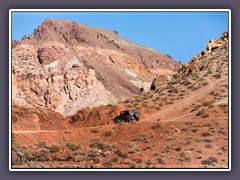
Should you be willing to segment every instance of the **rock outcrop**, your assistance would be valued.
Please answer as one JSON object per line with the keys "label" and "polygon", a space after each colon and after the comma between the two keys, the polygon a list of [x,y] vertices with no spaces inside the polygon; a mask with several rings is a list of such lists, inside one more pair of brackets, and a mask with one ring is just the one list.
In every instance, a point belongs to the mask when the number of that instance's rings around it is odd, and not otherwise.
{"label": "rock outcrop", "polygon": [[160,75],[160,76],[154,79],[151,85],[150,90],[154,90],[158,87],[162,86],[166,84],[171,80],[171,76],[167,75]]}
{"label": "rock outcrop", "polygon": [[160,53],[152,49],[143,47],[125,39],[113,31],[97,27],[92,27],[65,20],[47,19],[29,36],[24,36],[20,42],[13,40],[12,47],[12,93],[13,103],[31,107],[46,107],[65,115],[74,114],[79,108],[88,107],[92,107],[105,104],[118,102],[138,93],[140,88],[149,89],[153,78],[159,75],[163,75],[174,74],[178,69],[180,65],[168,56]]}
{"label": "rock outcrop", "polygon": [[214,66],[223,60],[216,57],[223,55],[222,56],[222,57],[226,62],[227,58],[226,55],[229,55],[226,53],[228,50],[228,31],[227,31],[222,34],[220,38],[216,39],[211,39],[208,44],[206,49],[199,53],[195,56],[188,62],[181,67],[176,74],[172,75],[173,76],[167,75],[161,75],[154,79],[151,85],[150,90],[154,90],[166,84],[172,80],[180,79],[181,78],[185,78],[189,75],[197,73],[201,71],[211,69],[212,66]]}
{"label": "rock outcrop", "polygon": [[[182,66],[178,71],[178,73],[173,76],[178,77],[180,77],[185,76],[189,74],[198,72],[202,71],[206,69],[210,69],[212,65],[213,66],[216,65],[221,59],[219,61],[219,58],[215,58],[217,56],[221,56],[220,53],[221,52],[222,53],[228,51],[228,31],[227,31],[223,33],[220,38],[213,40],[215,39],[211,39],[208,44],[207,48],[203,51],[199,53],[195,56],[187,63]],[[220,48],[220,52],[219,50]]]}

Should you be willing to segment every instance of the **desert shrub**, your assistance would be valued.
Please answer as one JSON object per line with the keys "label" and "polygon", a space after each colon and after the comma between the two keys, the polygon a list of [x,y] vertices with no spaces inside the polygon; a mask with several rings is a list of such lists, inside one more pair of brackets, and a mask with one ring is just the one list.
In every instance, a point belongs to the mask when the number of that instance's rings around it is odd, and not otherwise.
{"label": "desert shrub", "polygon": [[224,104],[219,104],[218,107],[223,108],[229,107],[228,106],[228,104],[226,103]]}
{"label": "desert shrub", "polygon": [[138,107],[140,105],[138,103],[134,103],[133,106],[134,107]]}
{"label": "desert shrub", "polygon": [[124,158],[128,158],[128,155],[127,154],[122,152],[121,150],[117,150],[114,154],[116,154],[120,157]]}
{"label": "desert shrub", "polygon": [[153,98],[153,95],[149,95],[148,98],[149,99]]}
{"label": "desert shrub", "polygon": [[35,145],[39,148],[46,148],[47,150],[48,146],[46,141],[41,141],[39,142]]}
{"label": "desert shrub", "polygon": [[183,94],[179,94],[180,97],[185,96],[185,94],[181,93]]}
{"label": "desert shrub", "polygon": [[124,160],[123,164],[129,165],[130,168],[135,168],[135,166],[134,162],[133,162],[129,159],[125,159],[127,160]]}
{"label": "desert shrub", "polygon": [[195,151],[198,153],[202,153],[202,151],[200,150]]}
{"label": "desert shrub", "polygon": [[201,161],[202,165],[213,165],[214,163],[218,163],[218,161],[216,157],[209,157],[208,159],[204,160]]}
{"label": "desert shrub", "polygon": [[198,129],[192,129],[193,134],[194,133],[198,131]]}
{"label": "desert shrub", "polygon": [[134,154],[138,151],[134,150],[131,150],[127,152],[130,154]]}
{"label": "desert shrub", "polygon": [[208,108],[213,108],[214,107],[213,103],[212,105],[209,105]]}
{"label": "desert shrub", "polygon": [[100,142],[100,140],[99,139],[95,139],[91,141],[93,142],[90,144],[91,149],[92,148],[101,149],[101,150],[109,148],[110,146],[104,143]]}
{"label": "desert shrub", "polygon": [[145,101],[142,105],[143,107],[147,107],[148,105],[147,101],[146,103]]}
{"label": "desert shrub", "polygon": [[175,147],[175,151],[181,151],[181,147],[177,147],[176,149]]}
{"label": "desert shrub", "polygon": [[200,134],[202,135],[200,136],[207,137],[211,136],[212,135],[208,132],[204,132]]}
{"label": "desert shrub", "polygon": [[178,93],[179,91],[179,90],[175,88],[171,88],[167,91],[170,93]]}
{"label": "desert shrub", "polygon": [[113,163],[111,160],[106,162],[102,165],[105,167],[110,167],[114,164]]}
{"label": "desert shrub", "polygon": [[194,87],[195,86],[191,85],[186,88],[188,89],[193,89]]}
{"label": "desert shrub", "polygon": [[46,113],[41,109],[40,108],[37,112],[37,114],[39,118],[40,121],[43,121],[47,119],[48,117]]}
{"label": "desert shrub", "polygon": [[156,107],[155,106],[153,105],[148,108],[152,109]]}
{"label": "desert shrub", "polygon": [[49,158],[49,152],[45,150],[41,150],[40,152],[35,152],[31,154],[33,155],[31,156],[36,157],[40,159],[43,159],[48,160]]}
{"label": "desert shrub", "polygon": [[210,95],[214,95],[214,91],[212,91],[208,94]]}
{"label": "desert shrub", "polygon": [[144,151],[152,148],[149,146],[147,146],[141,149]]}
{"label": "desert shrub", "polygon": [[194,91],[200,88],[202,86],[198,85],[200,86],[196,86],[192,87],[192,89],[190,90]]}
{"label": "desert shrub", "polygon": [[214,74],[213,77],[217,79],[221,78],[221,75],[219,74]]}
{"label": "desert shrub", "polygon": [[[99,156],[99,154],[97,150],[90,150],[87,155],[87,157],[93,158]],[[89,158],[89,160],[90,160],[90,159]]]}
{"label": "desert shrub", "polygon": [[114,105],[110,104],[105,105],[108,107],[112,107]]}
{"label": "desert shrub", "polygon": [[182,158],[178,159],[181,161],[184,161],[191,162],[191,158],[189,154],[189,153],[182,152],[178,155]]}
{"label": "desert shrub", "polygon": [[98,133],[99,131],[99,129],[95,128],[91,130],[91,133]]}
{"label": "desert shrub", "polygon": [[160,124],[158,123],[154,125],[150,128],[153,129],[155,130],[160,128]]}
{"label": "desert shrub", "polygon": [[191,84],[193,84],[187,80],[184,80],[182,84],[185,86],[187,86]]}
{"label": "desert shrub", "polygon": [[167,136],[166,141],[171,141],[175,140],[175,137],[168,137]]}
{"label": "desert shrub", "polygon": [[149,158],[146,162],[145,160],[146,165],[151,165],[152,163],[150,159]]}
{"label": "desert shrub", "polygon": [[142,94],[143,97],[147,97],[147,94],[145,93]]}
{"label": "desert shrub", "polygon": [[49,151],[52,153],[54,153],[59,152],[60,148],[60,147],[56,145],[52,145],[49,147]]}
{"label": "desert shrub", "polygon": [[209,71],[208,69],[207,74],[213,74],[213,73],[210,69]]}
{"label": "desert shrub", "polygon": [[204,114],[200,117],[204,118],[208,118],[209,116],[209,114]]}
{"label": "desert shrub", "polygon": [[138,159],[133,159],[134,162],[139,164],[140,163],[142,162],[142,159],[140,159],[136,158]]}
{"label": "desert shrub", "polygon": [[222,111],[226,114],[228,114],[228,110],[226,110]]}
{"label": "desert shrub", "polygon": [[130,100],[128,99],[126,100],[122,103],[126,104],[130,102]]}
{"label": "desert shrub", "polygon": [[151,155],[154,156],[158,156],[160,154],[157,152],[155,152]]}
{"label": "desert shrub", "polygon": [[100,161],[100,159],[96,157],[91,158],[89,159],[95,163],[99,163]]}
{"label": "desert shrub", "polygon": [[157,163],[161,164],[165,164],[164,160],[161,158],[159,158],[155,161],[157,161]]}
{"label": "desert shrub", "polygon": [[115,157],[110,160],[114,163],[118,162],[119,159],[116,157]]}
{"label": "desert shrub", "polygon": [[166,84],[170,85],[174,85],[178,83],[179,81],[180,80],[176,80],[172,81]]}
{"label": "desert shrub", "polygon": [[165,93],[161,91],[160,93],[159,91],[159,95],[162,96],[167,95]]}
{"label": "desert shrub", "polygon": [[164,153],[168,153],[170,151],[170,147],[168,146],[161,152]]}
{"label": "desert shrub", "polygon": [[145,137],[137,137],[133,139],[130,141],[136,142],[134,141],[140,142],[149,143],[149,140]]}
{"label": "desert shrub", "polygon": [[107,137],[112,136],[113,132],[112,134],[112,131],[108,131],[104,133],[104,136]]}
{"label": "desert shrub", "polygon": [[12,113],[12,122],[14,123],[18,121],[18,116],[14,113]]}
{"label": "desert shrub", "polygon": [[144,88],[142,86],[139,90],[139,94],[143,93],[144,92]]}
{"label": "desert shrub", "polygon": [[66,133],[64,134],[71,134],[71,131],[66,131],[68,130],[62,132]]}
{"label": "desert shrub", "polygon": [[205,144],[205,148],[212,148],[214,147],[210,144],[206,145]]}
{"label": "desert shrub", "polygon": [[79,149],[81,147],[79,145],[75,145],[73,144],[67,143],[67,145],[66,145],[70,150],[75,151]]}
{"label": "desert shrub", "polygon": [[187,132],[189,129],[187,127],[183,127],[181,130],[181,132]]}
{"label": "desert shrub", "polygon": [[202,110],[199,110],[197,114],[196,115],[196,116],[200,116],[204,114],[205,110],[204,109],[200,109]]}
{"label": "desert shrub", "polygon": [[154,108],[157,110],[161,110],[161,108],[159,107]]}
{"label": "desert shrub", "polygon": [[212,102],[210,101],[206,101],[202,103],[203,106],[207,106],[212,105]]}
{"label": "desert shrub", "polygon": [[195,111],[199,109],[199,106],[195,106],[190,112],[191,112]]}
{"label": "desert shrub", "polygon": [[206,82],[205,81],[202,85],[202,86],[206,86],[210,84]]}

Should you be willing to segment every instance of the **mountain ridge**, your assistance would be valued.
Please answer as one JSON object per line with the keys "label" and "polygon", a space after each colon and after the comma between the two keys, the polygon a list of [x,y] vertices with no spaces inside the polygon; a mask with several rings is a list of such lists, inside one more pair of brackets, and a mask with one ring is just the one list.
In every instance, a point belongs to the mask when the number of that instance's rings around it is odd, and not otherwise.
{"label": "mountain ridge", "polygon": [[73,114],[78,108],[98,106],[103,104],[114,103],[118,102],[138,93],[140,88],[149,89],[152,79],[160,74],[166,75],[171,74],[177,71],[180,65],[168,56],[136,44],[118,35],[116,31],[107,30],[103,28],[87,26],[66,20],[46,19],[41,25],[36,28],[32,34],[28,36],[24,36],[20,42],[16,41],[12,41],[12,52],[13,56],[12,60],[13,78],[13,102],[21,105],[50,108],[65,115]]}

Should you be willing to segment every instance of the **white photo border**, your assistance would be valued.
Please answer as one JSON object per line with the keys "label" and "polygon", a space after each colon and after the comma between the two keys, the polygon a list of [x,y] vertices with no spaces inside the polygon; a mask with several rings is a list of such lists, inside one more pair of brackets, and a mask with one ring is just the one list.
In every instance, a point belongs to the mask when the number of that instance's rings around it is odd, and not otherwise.
{"label": "white photo border", "polygon": [[[10,9],[9,12],[9,171],[231,171],[231,9]],[[228,30],[229,34],[228,59],[229,66],[228,67],[228,168],[170,168],[166,169],[164,168],[148,169],[140,168],[136,169],[132,168],[126,169],[115,168],[90,169],[86,168],[82,169],[68,168],[44,168],[40,169],[36,168],[12,168],[12,13],[14,12],[228,12]]]}

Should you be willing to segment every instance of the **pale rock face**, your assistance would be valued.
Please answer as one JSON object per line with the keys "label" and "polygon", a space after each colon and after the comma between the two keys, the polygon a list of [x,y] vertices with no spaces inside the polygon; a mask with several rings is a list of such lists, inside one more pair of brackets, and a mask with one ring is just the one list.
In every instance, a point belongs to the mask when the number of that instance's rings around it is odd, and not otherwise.
{"label": "pale rock face", "polygon": [[93,107],[105,104],[116,103],[138,93],[141,87],[148,88],[154,78],[160,74],[166,75],[175,73],[178,69],[180,65],[168,56],[151,49],[143,47],[127,40],[112,31],[101,28],[87,26],[64,20],[46,20],[28,37],[24,37],[21,42],[13,41],[12,46],[12,95],[13,103],[26,106],[48,108],[56,111],[65,116],[75,113],[78,109],[88,107]]}

